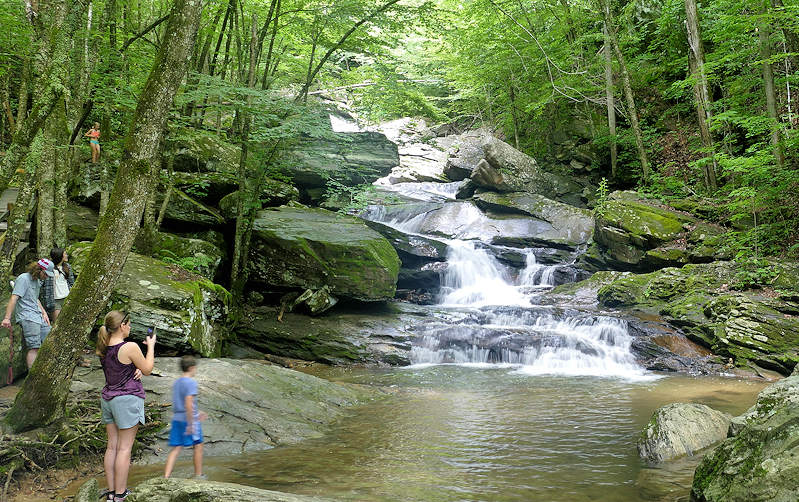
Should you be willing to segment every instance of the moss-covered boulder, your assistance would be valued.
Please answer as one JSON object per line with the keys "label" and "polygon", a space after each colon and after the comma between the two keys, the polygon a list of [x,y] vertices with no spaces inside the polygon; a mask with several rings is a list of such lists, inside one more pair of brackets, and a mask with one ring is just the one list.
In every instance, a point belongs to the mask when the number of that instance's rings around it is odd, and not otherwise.
{"label": "moss-covered boulder", "polygon": [[276,209],[259,211],[255,219],[249,259],[249,278],[252,286],[302,290],[309,289],[316,290],[328,285],[332,295],[366,301],[378,301],[393,298],[395,292],[400,263],[397,253],[386,239],[356,218],[320,209],[284,206]]}
{"label": "moss-covered boulder", "polygon": [[545,235],[537,237],[544,241],[555,241],[559,243],[574,247],[587,243],[591,238],[594,225],[593,215],[590,211],[548,199],[542,195],[533,193],[508,193],[482,192],[474,195],[474,199],[478,207],[491,210],[528,215],[550,223],[553,229]]}
{"label": "moss-covered boulder", "polygon": [[307,189],[324,187],[329,179],[334,179],[338,182],[348,186],[371,183],[390,173],[392,169],[400,164],[398,146],[380,132],[329,133],[321,137],[303,139],[287,156],[286,164],[289,175],[296,186]]}
{"label": "moss-covered boulder", "polygon": [[634,192],[614,192],[596,211],[594,239],[598,245],[601,256],[594,259],[598,263],[603,262],[608,266],[622,270],[649,271],[669,266],[680,266],[687,263],[703,263],[730,257],[720,249],[723,229],[704,222],[688,214],[671,209],[641,198]]}
{"label": "moss-covered boulder", "polygon": [[731,358],[740,367],[751,363],[788,375],[799,362],[799,302],[795,297],[799,284],[796,279],[799,264],[787,262],[773,264],[776,275],[775,282],[790,288],[775,296],[760,290],[731,291],[730,286],[734,283],[737,269],[733,262],[715,262],[708,264],[692,264],[679,268],[667,268],[647,274],[627,274],[600,288],[597,294],[598,302],[606,307],[649,311],[663,316],[669,323],[683,331],[689,338],[709,348],[726,362]]}
{"label": "moss-covered boulder", "polygon": [[156,232],[153,234],[141,237],[147,240],[146,247],[140,238],[136,243],[135,250],[142,253],[146,252],[153,257],[168,263],[180,266],[190,271],[195,272],[208,279],[213,280],[225,256],[225,251],[209,241],[162,232]]}
{"label": "moss-covered boulder", "polygon": [[[125,310],[131,314],[132,340],[142,340],[149,326],[157,329],[160,352],[185,353],[196,352],[208,357],[220,354],[228,337],[226,325],[229,301],[229,295],[225,289],[198,275],[191,273],[180,267],[146,256],[130,253],[109,301],[108,309]],[[69,248],[70,260],[79,275],[92,243],[81,243]]]}
{"label": "moss-covered boulder", "polygon": [[699,451],[725,439],[731,418],[729,414],[715,410],[703,404],[691,403],[671,403],[656,410],[638,440],[637,445],[640,458],[656,463],[686,455],[693,455]]}
{"label": "moss-covered boulder", "polygon": [[533,158],[517,150],[508,144],[492,136],[485,136],[483,143],[484,161],[479,162],[474,168],[471,174],[472,181],[478,186],[492,191],[507,192],[521,192],[541,194],[548,198],[556,200],[564,200],[578,205],[583,187],[567,177],[542,170]]}
{"label": "moss-covered boulder", "polygon": [[221,172],[234,170],[240,159],[240,147],[224,141],[220,137],[204,133],[199,134],[185,129],[184,132],[192,136],[180,139],[175,150],[173,167],[174,171],[193,172]]}
{"label": "moss-covered boulder", "polygon": [[[283,205],[293,201],[298,201],[300,197],[299,190],[292,185],[281,181],[269,178],[264,181],[263,188],[259,198],[259,202],[262,207],[273,207]],[[228,194],[221,199],[218,204],[221,213],[228,219],[234,219],[237,217],[238,189]]]}
{"label": "moss-covered boulder", "polygon": [[736,435],[724,441],[705,457],[696,470],[691,491],[691,500],[695,502],[794,502],[799,499],[799,376],[792,376],[768,387],[761,392],[754,408],[747,413],[745,421]]}

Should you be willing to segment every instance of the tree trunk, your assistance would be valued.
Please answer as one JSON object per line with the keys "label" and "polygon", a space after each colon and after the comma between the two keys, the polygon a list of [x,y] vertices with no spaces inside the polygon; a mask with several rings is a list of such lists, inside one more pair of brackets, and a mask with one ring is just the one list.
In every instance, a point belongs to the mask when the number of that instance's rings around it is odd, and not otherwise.
{"label": "tree trunk", "polygon": [[758,24],[758,32],[760,56],[762,60],[762,70],[768,117],[771,119],[771,142],[774,152],[776,162],[779,167],[784,167],[785,161],[785,157],[781,142],[780,121],[779,111],[778,113],[773,69],[770,60],[772,54],[771,49],[769,21],[766,17],[769,11],[769,0],[764,0],[762,5],[760,22]]}
{"label": "tree trunk", "polygon": [[17,128],[10,132],[13,134],[17,131],[27,115],[28,96],[28,92],[30,76],[30,63],[26,58],[22,64],[22,71],[18,96],[17,122]]}
{"label": "tree trunk", "polygon": [[638,119],[638,115],[628,70],[624,58],[619,45],[610,9],[610,4],[609,0],[602,0],[603,13],[612,49],[616,56],[621,72],[623,88],[628,109],[631,127],[634,133],[639,158],[642,168],[643,180],[646,182],[649,176],[649,164],[647,154],[643,143],[642,134]]}
{"label": "tree trunk", "polygon": [[178,87],[184,76],[194,43],[202,7],[202,0],[175,0],[163,42],[156,57],[154,66],[141,93],[124,145],[116,183],[105,215],[100,222],[97,235],[85,265],[66,302],[56,325],[42,346],[30,373],[7,416],[7,421],[16,432],[46,425],[63,415],[73,373],[86,337],[98,316],[106,306],[133,243],[147,196],[153,185],[150,166],[156,160],[163,131]]}
{"label": "tree trunk", "polygon": [[717,186],[717,161],[715,157],[714,146],[708,123],[712,116],[710,108],[711,101],[709,91],[709,86],[705,66],[704,52],[700,34],[696,0],[685,0],[686,21],[687,35],[689,47],[689,68],[694,82],[693,87],[698,123],[703,146],[708,151],[712,162],[703,164],[703,174],[706,187],[710,190],[715,190]]}
{"label": "tree trunk", "polygon": [[607,111],[607,116],[610,139],[611,171],[611,178],[617,177],[617,149],[616,126],[615,99],[613,82],[612,53],[611,44],[607,24],[603,25],[604,39],[604,45],[603,52],[605,60],[605,78]]}
{"label": "tree trunk", "polygon": [[[252,224],[252,217],[257,201],[257,188],[256,183],[257,173],[253,173],[247,164],[249,135],[251,123],[251,115],[249,109],[242,114],[241,154],[238,171],[239,189],[237,203],[237,214],[233,256],[231,270],[231,291],[235,299],[241,299],[247,278],[247,257]],[[257,23],[255,14],[253,14],[250,44],[250,57],[247,82],[249,88],[255,88],[255,75],[257,54],[259,49],[256,27]],[[251,106],[252,96],[248,95],[246,99],[247,109]]]}
{"label": "tree trunk", "polygon": [[[0,246],[0,281],[6,285],[11,278],[13,266],[17,255],[17,250],[27,226],[32,198],[36,187],[36,167],[38,159],[27,158],[25,169],[19,175],[19,189],[17,198],[8,218],[8,227]],[[43,143],[40,136],[34,143],[33,148],[40,153]],[[38,155],[31,155],[31,157],[38,157]]]}

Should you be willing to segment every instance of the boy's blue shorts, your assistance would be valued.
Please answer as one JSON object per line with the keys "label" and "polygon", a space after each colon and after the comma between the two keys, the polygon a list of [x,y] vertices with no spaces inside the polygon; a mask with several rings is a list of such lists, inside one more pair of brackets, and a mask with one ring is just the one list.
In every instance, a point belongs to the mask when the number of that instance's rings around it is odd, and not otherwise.
{"label": "boy's blue shorts", "polygon": [[182,446],[183,447],[190,447],[196,444],[203,443],[203,439],[202,426],[201,422],[196,422],[197,431],[195,431],[194,438],[192,434],[186,434],[187,422],[175,420],[172,420],[168,443],[170,447]]}

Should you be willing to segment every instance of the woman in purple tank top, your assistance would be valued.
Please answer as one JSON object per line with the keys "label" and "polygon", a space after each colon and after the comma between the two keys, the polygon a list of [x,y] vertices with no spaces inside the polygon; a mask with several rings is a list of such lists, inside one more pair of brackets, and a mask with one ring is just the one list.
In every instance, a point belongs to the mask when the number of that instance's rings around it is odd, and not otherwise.
{"label": "woman in purple tank top", "polygon": [[127,488],[127,481],[132,447],[140,423],[144,425],[144,400],[145,394],[140,375],[150,375],[154,365],[154,347],[156,339],[155,333],[146,338],[147,354],[143,355],[137,343],[125,341],[130,332],[130,319],[128,314],[118,311],[111,311],[105,316],[104,325],[100,327],[96,347],[96,353],[100,358],[106,382],[102,390],[101,408],[103,421],[106,425],[108,441],[104,459],[105,475],[108,487],[104,495],[107,501],[122,502],[130,492]]}

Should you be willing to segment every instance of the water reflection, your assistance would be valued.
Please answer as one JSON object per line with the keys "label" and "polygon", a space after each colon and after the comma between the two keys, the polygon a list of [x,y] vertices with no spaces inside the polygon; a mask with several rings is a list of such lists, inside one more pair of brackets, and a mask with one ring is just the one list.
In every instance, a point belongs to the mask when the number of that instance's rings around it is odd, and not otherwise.
{"label": "water reflection", "polygon": [[[275,490],[351,501],[586,501],[629,502],[685,500],[697,458],[685,459],[650,469],[638,460],[634,441],[656,408],[671,401],[700,402],[737,415],[752,404],[763,383],[730,379],[669,376],[650,383],[587,377],[526,376],[508,368],[469,368],[457,366],[433,366],[428,368],[379,370],[331,369],[320,375],[334,380],[394,386],[399,392],[358,409],[334,427],[329,435],[295,445],[233,458],[208,459],[206,471],[211,479],[235,482]],[[188,462],[178,466],[177,475],[190,475],[191,469]],[[153,471],[139,469],[138,476],[152,475]]]}

